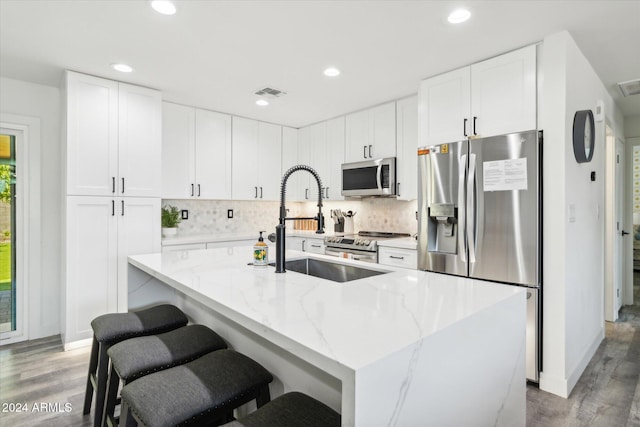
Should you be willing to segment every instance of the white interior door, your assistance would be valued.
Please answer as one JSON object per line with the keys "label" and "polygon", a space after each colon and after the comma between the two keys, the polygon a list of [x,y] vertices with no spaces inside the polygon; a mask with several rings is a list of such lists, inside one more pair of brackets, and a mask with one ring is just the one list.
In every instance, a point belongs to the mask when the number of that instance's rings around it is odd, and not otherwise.
{"label": "white interior door", "polygon": [[634,237],[630,234],[630,230],[624,230],[624,207],[623,203],[624,185],[624,146],[621,140],[617,139],[615,143],[616,156],[615,173],[615,216],[617,231],[614,244],[614,309],[617,313],[622,306],[623,296],[624,262],[624,244],[625,234],[629,238]]}

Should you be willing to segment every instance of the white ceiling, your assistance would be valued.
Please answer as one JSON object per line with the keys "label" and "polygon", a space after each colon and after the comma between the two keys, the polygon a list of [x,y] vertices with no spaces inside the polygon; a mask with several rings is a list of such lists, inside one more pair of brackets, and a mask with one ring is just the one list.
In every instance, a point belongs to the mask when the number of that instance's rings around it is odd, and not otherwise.
{"label": "white ceiling", "polygon": [[[159,89],[166,100],[285,125],[299,127],[415,93],[421,79],[543,40],[544,36],[568,29],[626,116],[640,115],[640,94],[623,99],[615,83],[640,78],[640,0],[626,1],[312,1],[176,1],[178,12],[175,16],[159,15],[143,0],[80,0],[0,0],[0,75],[58,87],[64,68]],[[267,86],[288,92],[268,107],[256,107],[254,91]],[[449,12],[461,4],[472,11],[471,21],[454,27],[445,21]],[[135,73],[121,75],[108,67],[117,61],[133,65]],[[330,64],[342,69],[341,77],[330,79],[321,73]]]}

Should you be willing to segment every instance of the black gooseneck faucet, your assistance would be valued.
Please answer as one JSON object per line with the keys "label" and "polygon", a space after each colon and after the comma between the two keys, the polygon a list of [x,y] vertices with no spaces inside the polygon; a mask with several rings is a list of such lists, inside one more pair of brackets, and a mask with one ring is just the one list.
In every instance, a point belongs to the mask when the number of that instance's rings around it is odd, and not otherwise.
{"label": "black gooseneck faucet", "polygon": [[[282,180],[280,193],[281,195],[279,217],[279,223],[276,227],[276,273],[282,273],[286,272],[285,267],[285,221],[293,219],[313,219],[317,221],[317,234],[324,234],[324,219],[322,213],[322,187],[321,180],[317,172],[311,167],[304,165],[296,165],[287,170],[283,176]],[[286,185],[289,176],[295,172],[304,170],[312,174],[316,181],[318,186],[318,213],[317,217],[309,218],[287,218],[286,215],[285,203]]]}

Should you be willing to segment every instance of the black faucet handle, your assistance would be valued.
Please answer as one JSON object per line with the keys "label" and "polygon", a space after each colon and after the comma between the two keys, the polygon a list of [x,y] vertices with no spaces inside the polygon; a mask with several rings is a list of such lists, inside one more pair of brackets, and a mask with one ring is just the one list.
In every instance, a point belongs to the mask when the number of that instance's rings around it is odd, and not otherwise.
{"label": "black faucet handle", "polygon": [[276,240],[276,233],[270,233],[267,238],[271,242],[275,242]]}

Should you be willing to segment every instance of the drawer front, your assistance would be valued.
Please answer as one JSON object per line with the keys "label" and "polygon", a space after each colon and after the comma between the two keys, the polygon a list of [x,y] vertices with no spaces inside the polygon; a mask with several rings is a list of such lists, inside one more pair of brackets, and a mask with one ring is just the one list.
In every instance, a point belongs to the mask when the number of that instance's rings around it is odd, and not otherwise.
{"label": "drawer front", "polygon": [[417,269],[417,251],[415,250],[384,247],[378,247],[378,264],[387,265],[400,267],[413,269]]}
{"label": "drawer front", "polygon": [[319,254],[323,254],[325,253],[325,249],[324,240],[322,239],[305,239],[305,242],[303,250],[307,252],[315,253]]}

